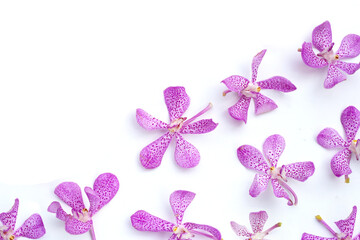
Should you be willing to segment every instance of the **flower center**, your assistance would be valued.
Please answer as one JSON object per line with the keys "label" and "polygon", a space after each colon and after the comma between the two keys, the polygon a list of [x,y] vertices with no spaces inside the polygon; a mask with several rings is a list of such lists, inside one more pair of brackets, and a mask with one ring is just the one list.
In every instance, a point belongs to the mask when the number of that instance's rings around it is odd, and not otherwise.
{"label": "flower center", "polygon": [[257,84],[255,84],[249,83],[247,87],[240,92],[247,97],[256,97],[256,93],[259,93],[261,89]]}
{"label": "flower center", "polygon": [[183,225],[179,225],[181,226],[178,226],[173,229],[173,233],[177,235],[177,239],[181,240],[182,239],[189,239],[195,236],[188,231],[190,230],[187,230]]}
{"label": "flower center", "polygon": [[350,143],[349,149],[351,152],[355,154],[357,160],[359,160],[360,151],[360,147],[359,140],[352,140],[351,145]]}
{"label": "flower center", "polygon": [[91,213],[85,208],[83,209],[82,210],[82,211],[75,214],[74,215],[78,220],[82,222],[86,222],[90,220],[91,220]]}
{"label": "flower center", "polygon": [[250,239],[253,240],[261,240],[268,234],[266,234],[263,232],[257,232],[259,233],[254,233],[251,237]]}
{"label": "flower center", "polygon": [[7,227],[8,226],[1,226],[0,229],[0,235],[2,239],[7,240],[14,240],[15,238],[14,234],[13,236],[13,231],[12,229]]}
{"label": "flower center", "polygon": [[337,54],[336,55],[332,49],[334,45],[334,43],[332,43],[332,44],[321,52],[316,55],[320,57],[321,57],[327,61],[329,65],[330,64],[331,64],[339,59],[339,56]]}
{"label": "flower center", "polygon": [[269,173],[273,179],[283,180],[283,181],[287,182],[287,177],[286,179],[285,171],[283,171],[283,165],[282,167],[278,167],[276,168],[272,166],[273,167],[270,167],[269,171],[270,171]]}
{"label": "flower center", "polygon": [[178,132],[182,127],[184,123],[184,121],[188,118],[184,117],[179,117],[181,118],[176,119],[171,122],[169,127],[169,131],[173,133],[176,132]]}

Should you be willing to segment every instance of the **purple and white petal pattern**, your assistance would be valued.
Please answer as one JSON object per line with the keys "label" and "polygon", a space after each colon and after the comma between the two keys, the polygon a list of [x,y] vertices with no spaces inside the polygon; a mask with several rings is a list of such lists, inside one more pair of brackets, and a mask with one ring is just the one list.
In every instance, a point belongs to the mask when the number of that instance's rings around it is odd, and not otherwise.
{"label": "purple and white petal pattern", "polygon": [[80,187],[76,183],[72,182],[63,182],[57,186],[54,192],[58,197],[62,200],[74,210],[78,212],[84,209],[85,208],[82,196]]}
{"label": "purple and white petal pattern", "polygon": [[217,126],[219,124],[212,121],[214,120],[210,119],[205,119],[192,123],[182,127],[180,131],[181,134],[200,134],[207,133],[213,131]]}
{"label": "purple and white petal pattern", "polygon": [[360,36],[355,34],[350,34],[346,36],[345,36],[342,41],[340,46],[336,54],[338,55],[340,59],[347,58],[352,58],[357,57],[360,53]]}
{"label": "purple and white petal pattern", "polygon": [[269,166],[268,164],[263,157],[263,156],[259,150],[252,146],[248,145],[242,145],[244,146],[240,146],[237,150],[237,155],[242,165],[244,165],[246,168],[255,170],[267,174],[268,170],[269,170]]}
{"label": "purple and white petal pattern", "polygon": [[348,144],[349,143],[355,139],[356,134],[360,126],[360,111],[356,108],[353,106],[349,106],[342,112],[341,117],[341,122],[344,128],[346,135]]}
{"label": "purple and white petal pattern", "polygon": [[76,235],[82,234],[87,232],[88,231],[89,231],[92,226],[92,222],[91,220],[84,222],[81,221],[71,216],[67,218],[65,222],[65,229],[68,233]]}
{"label": "purple and white petal pattern", "polygon": [[200,154],[198,150],[190,143],[183,138],[180,134],[177,133],[175,134],[176,138],[175,159],[177,163],[180,167],[186,168],[190,168],[194,167],[198,165],[200,160]]}
{"label": "purple and white petal pattern", "polygon": [[268,112],[273,110],[277,108],[278,107],[273,100],[259,93],[258,92],[255,98],[254,97],[255,107],[255,113],[256,115]]}
{"label": "purple and white petal pattern", "polygon": [[252,234],[248,231],[246,227],[242,225],[240,225],[237,223],[233,221],[230,222],[232,228],[236,234],[236,235],[241,236],[247,237],[251,237]]}
{"label": "purple and white petal pattern", "polygon": [[337,61],[333,63],[334,66],[340,69],[350,75],[355,73],[360,67],[360,63],[349,63],[341,61]]}
{"label": "purple and white petal pattern", "polygon": [[308,179],[308,178],[314,174],[315,168],[313,162],[308,161],[306,162],[299,162],[286,165],[285,165],[283,170],[285,171],[286,177],[289,177],[297,180],[303,182]]}
{"label": "purple and white petal pattern", "polygon": [[328,238],[312,235],[313,234],[304,233],[302,236],[301,240],[337,240],[339,239],[334,237],[332,238]]}
{"label": "purple and white petal pattern", "polygon": [[308,66],[314,68],[322,68],[328,65],[327,61],[323,58],[318,57],[314,52],[312,48],[312,45],[313,44],[304,42],[302,46],[301,53],[302,58],[304,63]]}
{"label": "purple and white petal pattern", "polygon": [[288,205],[292,205],[293,203],[288,194],[280,184],[278,180],[276,179],[272,179],[271,181],[273,188],[274,195],[279,198],[284,198],[288,200]]}
{"label": "purple and white petal pattern", "polygon": [[52,202],[49,206],[47,210],[52,213],[56,213],[56,217],[61,220],[63,221],[67,221],[65,220],[67,219],[69,215],[63,210],[60,203],[56,201]]}
{"label": "purple and white petal pattern", "polygon": [[168,126],[169,125],[165,123],[158,119],[157,119],[141,109],[137,109],[136,112],[136,117],[138,124],[144,128],[149,130],[158,129],[166,129]]}
{"label": "purple and white petal pattern", "polygon": [[335,86],[337,84],[341,82],[346,80],[346,76],[338,69],[332,64],[330,64],[329,67],[327,76],[324,83],[324,87],[327,88],[331,88]]}
{"label": "purple and white petal pattern", "polygon": [[296,88],[294,84],[293,84],[287,79],[283,77],[279,76],[274,76],[274,77],[261,81],[257,82],[258,86],[262,88],[260,89],[271,89],[283,92],[290,92],[296,90]]}
{"label": "purple and white petal pattern", "polygon": [[231,117],[235,118],[233,119],[244,121],[246,124],[247,120],[248,111],[250,104],[251,97],[246,97],[246,96],[242,95],[236,104],[229,108],[228,111]]}
{"label": "purple and white petal pattern", "polygon": [[37,239],[43,236],[46,232],[41,216],[38,214],[33,214],[24,222],[20,228],[15,231],[14,235],[17,237],[24,237],[32,239]]}
{"label": "purple and white petal pattern", "polygon": [[177,221],[177,225],[181,225],[183,218],[184,213],[187,208],[194,198],[195,197],[195,193],[187,191],[179,190],[174,192],[170,195],[170,204]]}
{"label": "purple and white petal pattern", "polygon": [[318,144],[327,149],[330,149],[340,147],[345,147],[346,143],[345,141],[339,134],[335,129],[331,128],[325,128],[318,134],[317,139]]}
{"label": "purple and white petal pattern", "polygon": [[99,175],[94,182],[93,189],[96,193],[100,200],[98,207],[94,212],[91,213],[95,214],[98,211],[105,205],[111,201],[116,194],[119,188],[119,182],[117,178],[114,174],[110,173],[104,173],[100,175]]}
{"label": "purple and white petal pattern", "polygon": [[253,232],[256,233],[262,232],[264,226],[268,218],[268,216],[266,212],[264,211],[260,211],[258,212],[253,212],[249,214],[250,223],[252,228]]}
{"label": "purple and white petal pattern", "polygon": [[260,64],[266,52],[266,49],[263,50],[256,55],[253,59],[252,64],[252,83],[254,83],[255,82],[257,78],[258,70]]}
{"label": "purple and white petal pattern", "polygon": [[352,172],[349,166],[349,162],[351,157],[351,151],[347,149],[344,149],[340,151],[332,158],[331,163],[331,168],[335,176],[339,177],[343,175],[348,175]]}
{"label": "purple and white petal pattern", "polygon": [[85,187],[84,190],[88,198],[90,205],[89,212],[93,213],[92,214],[92,215],[96,213],[98,211],[100,204],[101,199],[100,198],[97,194],[93,189],[89,187]]}
{"label": "purple and white petal pattern", "polygon": [[249,82],[249,80],[241,76],[235,75],[233,75],[223,80],[222,83],[224,83],[230,91],[236,92],[240,94],[240,92],[248,86]]}
{"label": "purple and white petal pattern", "polygon": [[139,210],[131,216],[131,218],[132,226],[136,229],[140,231],[163,232],[172,232],[176,225],[172,223],[152,215],[143,210]]}
{"label": "purple and white petal pattern", "polygon": [[360,234],[359,234],[352,239],[353,240],[360,240]]}
{"label": "purple and white petal pattern", "polygon": [[12,207],[8,212],[1,213],[0,216],[0,220],[5,226],[9,227],[14,230],[15,228],[16,221],[18,210],[19,204],[19,200],[17,199],[16,198],[14,204]]}
{"label": "purple and white petal pattern", "polygon": [[313,32],[312,33],[312,42],[315,48],[316,48],[321,52],[327,48],[332,44],[332,33],[330,23],[327,21],[325,21],[325,22],[314,28]]}
{"label": "purple and white petal pattern", "polygon": [[190,232],[195,234],[204,236],[211,237],[215,240],[221,240],[221,235],[219,231],[215,228],[211,226],[207,225],[193,223],[187,222],[188,223],[184,223],[184,225]]}
{"label": "purple and white petal pattern", "polygon": [[342,233],[344,233],[349,236],[352,237],[354,229],[355,222],[356,220],[357,208],[358,207],[354,206],[352,211],[348,218],[344,220],[340,220],[336,222],[335,223]]}
{"label": "purple and white petal pattern", "polygon": [[277,163],[281,155],[284,150],[285,146],[285,141],[283,137],[277,134],[276,134],[268,137],[265,141],[263,145],[263,153],[265,157],[269,162],[271,166],[276,167],[277,165]]}
{"label": "purple and white petal pattern", "polygon": [[265,190],[266,190],[267,187],[271,177],[270,175],[260,174],[256,174],[254,178],[253,182],[249,190],[249,192],[250,196],[255,197],[256,197]]}
{"label": "purple and white petal pattern", "polygon": [[188,108],[190,103],[190,99],[186,92],[184,87],[170,87],[164,90],[164,96],[166,105],[169,113],[170,119],[170,121],[180,118],[187,109]]}
{"label": "purple and white petal pattern", "polygon": [[168,147],[173,136],[173,134],[169,132],[154,141],[144,148],[142,150],[140,153],[140,159],[141,163],[145,168],[150,169],[158,167],[161,163],[164,154]]}

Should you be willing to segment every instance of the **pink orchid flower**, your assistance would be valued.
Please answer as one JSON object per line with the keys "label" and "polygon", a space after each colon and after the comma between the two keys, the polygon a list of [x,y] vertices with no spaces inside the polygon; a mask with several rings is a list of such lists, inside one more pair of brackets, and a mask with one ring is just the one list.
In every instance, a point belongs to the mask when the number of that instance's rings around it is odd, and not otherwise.
{"label": "pink orchid flower", "polygon": [[258,212],[251,212],[249,215],[250,222],[253,232],[253,233],[249,232],[245,226],[237,224],[236,222],[232,221],[230,222],[232,228],[237,235],[240,236],[246,237],[246,240],[263,240],[265,236],[266,236],[273,230],[281,226],[280,222],[276,224],[270,228],[264,231],[263,232],[263,228],[268,218],[267,212],[265,211],[260,211]]}
{"label": "pink orchid flower", "polygon": [[252,80],[251,82],[247,79],[241,76],[235,75],[229,77],[221,82],[227,86],[228,90],[224,91],[223,96],[230,92],[235,92],[239,94],[240,98],[237,103],[228,109],[230,116],[237,120],[247,122],[247,116],[251,98],[253,98],[255,103],[255,113],[256,115],[267,112],[273,110],[278,107],[273,100],[265,96],[260,93],[261,89],[271,89],[284,92],[290,92],[296,90],[296,87],[287,79],[283,77],[279,76],[275,76],[266,80],[261,81],[257,82],[257,78],[258,68],[267,50],[262,50],[253,58],[252,67]]}
{"label": "pink orchid flower", "polygon": [[0,225],[0,240],[15,240],[21,237],[24,237],[32,239],[37,239],[42,237],[46,232],[41,216],[38,214],[34,214],[29,217],[21,226],[21,227],[16,230],[15,229],[16,220],[18,211],[19,204],[19,200],[15,198],[15,203],[9,212],[5,212],[0,214],[0,220],[3,225]]}
{"label": "pink orchid flower", "polygon": [[199,235],[215,240],[222,240],[220,232],[216,228],[206,225],[199,224],[187,222],[188,223],[182,223],[184,213],[186,209],[195,197],[195,193],[187,191],[179,190],[172,193],[170,197],[170,204],[176,219],[176,223],[172,223],[152,215],[142,209],[134,213],[131,217],[132,226],[136,229],[140,231],[161,232],[171,232],[172,234],[169,240],[191,240],[195,235]]}
{"label": "pink orchid flower", "polygon": [[116,176],[110,173],[105,173],[98,176],[94,183],[93,188],[87,187],[84,188],[90,203],[90,209],[85,208],[80,187],[75,182],[64,182],[58,185],[54,191],[57,196],[72,208],[72,214],[67,214],[62,208],[59,202],[55,201],[50,204],[48,211],[52,213],[56,213],[57,218],[65,222],[65,229],[68,233],[77,235],[85,233],[89,231],[89,229],[93,240],[96,240],[92,218],[95,214],[115,196],[119,188],[119,182]]}
{"label": "pink orchid flower", "polygon": [[[273,191],[276,197],[280,198],[284,198],[288,200],[288,206],[295,205],[299,202],[295,193],[286,182],[287,182],[289,177],[302,182],[306,180],[313,175],[315,168],[313,163],[309,161],[307,162],[299,162],[280,166],[282,167],[277,167],[278,160],[282,153],[285,147],[285,141],[283,137],[279,135],[272,135],[266,139],[263,146],[264,158],[260,151],[253,146],[247,145],[240,146],[237,150],[237,154],[240,161],[246,168],[258,171],[250,188],[249,193],[252,197],[256,197],[267,188],[269,181],[271,181],[273,187]],[[292,195],[294,200],[290,199],[289,195],[288,192]]]}
{"label": "pink orchid flower", "polygon": [[336,222],[335,223],[340,230],[342,232],[338,233],[337,233],[332,229],[330,227],[321,217],[322,216],[318,215],[315,218],[330,231],[330,232],[334,237],[329,238],[325,237],[321,237],[306,233],[303,234],[301,240],[360,240],[360,235],[359,233],[356,237],[352,238],[354,229],[355,222],[356,220],[357,208],[358,207],[354,206],[352,211],[348,218],[344,220],[340,220]]}
{"label": "pink orchid flower", "polygon": [[352,172],[349,166],[352,154],[354,154],[357,160],[359,160],[360,150],[360,141],[355,139],[358,130],[360,126],[360,111],[353,106],[349,106],[342,112],[341,117],[341,122],[345,130],[346,140],[343,139],[335,129],[331,128],[326,128],[321,131],[317,137],[317,142],[323,147],[327,149],[332,149],[337,148],[341,150],[331,159],[331,168],[335,176],[339,177],[345,175],[345,182],[349,184],[349,177],[348,175]]}
{"label": "pink orchid flower", "polygon": [[[337,52],[333,51],[334,44],[332,41],[332,33],[330,23],[326,21],[313,29],[312,35],[312,42],[304,42],[301,49],[299,49],[303,60],[305,64],[313,68],[319,68],[328,67],[328,72],[324,84],[324,88],[331,88],[342,81],[346,80],[346,76],[343,72],[350,74],[354,74],[360,67],[360,63],[348,63],[339,60],[342,59],[357,57],[360,53],[360,36],[353,34],[346,35],[343,39]],[[313,46],[320,52],[316,55],[313,50]]]}
{"label": "pink orchid flower", "polygon": [[140,153],[140,159],[141,163],[145,168],[150,169],[158,167],[161,163],[163,156],[173,137],[176,137],[175,159],[178,165],[184,168],[191,168],[197,166],[200,160],[200,155],[198,150],[191,144],[184,139],[181,134],[201,134],[209,132],[215,129],[218,124],[213,122],[212,119],[205,119],[193,122],[196,118],[208,111],[213,106],[210,103],[208,106],[193,117],[189,119],[182,116],[189,106],[190,102],[190,99],[185,91],[185,87],[168,87],[164,92],[165,101],[170,117],[170,123],[168,124],[151,116],[151,115],[141,109],[136,109],[136,118],[139,125],[148,130],[163,129],[167,131],[165,134],[144,148]]}

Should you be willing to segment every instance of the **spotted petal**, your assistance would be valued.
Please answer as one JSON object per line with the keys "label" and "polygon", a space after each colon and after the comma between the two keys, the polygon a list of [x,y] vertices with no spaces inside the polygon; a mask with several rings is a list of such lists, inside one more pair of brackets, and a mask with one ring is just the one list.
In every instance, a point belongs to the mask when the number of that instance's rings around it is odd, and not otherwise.
{"label": "spotted petal", "polygon": [[233,75],[223,80],[222,83],[224,83],[230,91],[236,92],[240,94],[240,92],[248,86],[249,82],[249,80],[241,76],[235,75]]}
{"label": "spotted petal", "polygon": [[329,47],[332,43],[332,33],[330,23],[327,21],[325,21],[325,22],[314,28],[313,32],[312,33],[312,42],[316,49],[317,48],[320,52],[322,51]]}
{"label": "spotted petal", "polygon": [[217,240],[221,240],[221,233],[215,228],[211,226],[207,225],[198,224],[194,223],[189,223],[189,222],[184,224],[185,228],[187,229],[192,233],[199,235],[205,236],[212,239]]}
{"label": "spotted petal", "polygon": [[352,58],[357,57],[360,53],[360,36],[359,36],[355,34],[350,34],[346,36],[345,36],[342,41],[340,46],[336,54],[338,55],[340,59],[345,58]]}
{"label": "spotted petal", "polygon": [[252,228],[253,232],[256,233],[262,232],[264,226],[268,218],[266,211],[260,211],[258,212],[253,212],[249,214],[250,223]]}
{"label": "spotted petal", "polygon": [[324,87],[327,88],[331,88],[335,86],[337,84],[341,82],[346,80],[346,76],[336,67],[335,68],[334,64],[330,64],[329,67],[326,79],[325,78]]}
{"label": "spotted petal", "polygon": [[344,149],[340,151],[332,158],[331,163],[331,168],[335,176],[339,177],[343,175],[347,175],[351,173],[352,172],[349,166],[349,162],[351,157],[351,151],[347,149]]}
{"label": "spotted petal", "polygon": [[56,201],[52,202],[49,206],[47,210],[52,213],[56,213],[56,217],[61,220],[63,221],[67,221],[66,220],[70,215],[67,214],[62,208],[60,203]]}
{"label": "spotted petal", "polygon": [[356,134],[360,126],[360,111],[356,108],[353,106],[349,106],[342,112],[341,117],[341,122],[344,128],[346,135],[348,144],[349,143],[355,139]]}
{"label": "spotted petal", "polygon": [[76,235],[82,234],[88,231],[89,231],[92,226],[92,220],[86,221],[88,222],[83,222],[77,219],[72,216],[71,216],[67,218],[65,222],[65,229],[68,233]]}
{"label": "spotted petal", "polygon": [[110,173],[103,173],[97,177],[94,183],[93,188],[94,191],[99,198],[99,203],[97,204],[97,208],[93,209],[92,213],[94,214],[99,210],[105,205],[111,201],[111,200],[116,194],[119,188],[119,182],[117,178],[114,174]]}
{"label": "spotted petal", "polygon": [[335,66],[348,74],[350,74],[350,75],[355,73],[360,67],[360,63],[350,63],[341,61],[337,61],[333,63],[334,65]]}
{"label": "spotted petal", "polygon": [[15,229],[16,220],[18,211],[19,204],[19,200],[17,199],[16,198],[14,204],[12,207],[8,212],[1,213],[0,216],[0,220],[3,224],[4,225],[11,228],[11,229]]}
{"label": "spotted petal", "polygon": [[213,131],[217,126],[219,124],[212,121],[214,120],[210,119],[204,119],[193,123],[191,123],[181,128],[180,133],[185,134],[200,134],[207,133]]}
{"label": "spotted petal", "polygon": [[291,199],[290,199],[288,194],[280,184],[278,180],[276,179],[272,179],[271,181],[273,188],[274,195],[279,198],[284,198],[288,200],[288,205],[293,205],[293,203]]}
{"label": "spotted petal", "polygon": [[19,229],[18,228],[14,234],[17,237],[24,237],[32,239],[37,239],[43,236],[46,232],[41,216],[38,214],[33,214],[27,219]]}
{"label": "spotted petal", "polygon": [[283,92],[290,92],[296,90],[296,88],[294,84],[293,84],[287,79],[283,77],[279,76],[275,76],[271,78],[269,78],[269,79],[257,82],[258,86],[262,89],[272,89]]}
{"label": "spotted petal", "polygon": [[237,150],[237,155],[242,165],[244,165],[246,168],[255,170],[266,174],[269,169],[269,165],[268,164],[259,150],[252,146],[248,145],[242,145],[244,146],[240,146]]}
{"label": "spotted petal", "polygon": [[315,68],[322,68],[328,65],[326,60],[317,56],[314,52],[311,43],[308,43],[304,42],[302,46],[301,53],[302,58],[304,63],[310,67]]}
{"label": "spotted petal", "polygon": [[303,233],[301,240],[338,240],[338,238],[332,237],[334,238],[329,238],[317,236],[311,234],[305,233]]}
{"label": "spotted petal", "polygon": [[276,134],[268,137],[265,141],[263,145],[263,153],[266,159],[269,160],[271,166],[272,166],[276,167],[277,165],[278,160],[284,150],[285,146],[285,141],[283,137],[277,134]]}
{"label": "spotted petal", "polygon": [[312,176],[315,170],[315,168],[313,162],[308,161],[306,162],[300,162],[289,164],[290,165],[285,165],[283,171],[285,171],[285,175],[292,178],[302,182],[306,180],[311,176]]}
{"label": "spotted petal", "polygon": [[256,115],[271,111],[277,108],[278,106],[276,105],[274,101],[267,97],[259,93],[258,92],[255,98],[254,97],[255,105],[255,113]]}
{"label": "spotted petal", "polygon": [[177,163],[180,167],[186,168],[190,168],[194,167],[199,164],[200,158],[200,154],[198,150],[190,143],[184,139],[181,135],[182,134],[176,134],[176,142],[175,155],[175,159]]}
{"label": "spotted petal", "polygon": [[344,233],[349,236],[352,237],[354,229],[355,219],[356,221],[357,208],[358,207],[354,206],[352,211],[348,218],[344,220],[340,220],[336,222],[335,223],[339,229],[340,229],[342,233]]}
{"label": "spotted petal", "polygon": [[177,221],[177,225],[181,225],[183,218],[184,213],[187,208],[194,198],[195,197],[195,193],[187,191],[178,190],[178,191],[173,192],[170,197],[170,204]]}
{"label": "spotted petal", "polygon": [[166,129],[168,125],[168,124],[165,123],[158,119],[157,119],[141,109],[137,109],[136,112],[136,117],[138,124],[144,128],[149,130],[156,129]]}
{"label": "spotted petal", "polygon": [[263,50],[256,55],[253,59],[252,64],[252,80],[253,84],[255,82],[257,78],[258,68],[266,52],[266,49]]}
{"label": "spotted petal", "polygon": [[325,128],[318,134],[317,139],[318,144],[327,149],[330,149],[340,147],[345,147],[346,142],[343,139],[335,129],[331,128]]}
{"label": "spotted petal", "polygon": [[172,232],[176,225],[172,223],[152,215],[143,210],[139,210],[131,216],[131,220],[132,226],[136,229],[140,231],[163,232]]}
{"label": "spotted petal", "polygon": [[248,231],[246,227],[242,225],[240,225],[237,223],[233,221],[230,222],[232,228],[236,234],[238,236],[251,237],[252,234]]}
{"label": "spotted petal", "polygon": [[229,108],[228,111],[231,117],[235,118],[233,119],[244,121],[246,124],[247,120],[247,116],[251,98],[247,97],[244,95],[242,95],[236,104]]}
{"label": "spotted petal", "polygon": [[84,209],[85,208],[82,196],[80,187],[76,183],[72,182],[64,182],[60,184],[55,188],[55,194],[75,211],[78,212]]}
{"label": "spotted petal", "polygon": [[353,240],[360,240],[360,234],[359,234],[352,239]]}
{"label": "spotted petal", "polygon": [[266,190],[267,187],[270,179],[271,177],[270,175],[260,174],[256,174],[254,178],[253,182],[249,190],[249,192],[250,196],[255,197],[256,197],[265,190]]}
{"label": "spotted petal", "polygon": [[141,163],[145,168],[150,169],[158,167],[161,163],[164,154],[169,145],[171,140],[173,136],[174,135],[169,132],[168,132],[153,142],[148,145],[144,148],[142,150],[140,153],[140,159]]}
{"label": "spotted petal", "polygon": [[85,187],[85,189],[84,190],[88,198],[90,204],[90,208],[89,210],[93,216],[97,211],[98,211],[100,202],[100,198],[97,194],[93,189],[89,187]]}
{"label": "spotted petal", "polygon": [[166,105],[169,113],[170,119],[170,121],[180,118],[187,109],[188,108],[190,103],[190,99],[187,94],[184,87],[168,87],[168,88],[164,90],[164,96]]}

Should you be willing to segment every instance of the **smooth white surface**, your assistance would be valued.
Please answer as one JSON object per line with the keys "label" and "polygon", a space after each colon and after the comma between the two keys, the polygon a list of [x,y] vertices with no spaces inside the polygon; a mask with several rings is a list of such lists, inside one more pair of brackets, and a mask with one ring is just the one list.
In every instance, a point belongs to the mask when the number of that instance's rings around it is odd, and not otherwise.
{"label": "smooth white surface", "polygon": [[[326,70],[311,69],[304,64],[297,50],[304,41],[310,41],[313,28],[328,19],[331,23],[336,50],[345,34],[360,33],[358,18],[360,2],[356,0],[339,1],[119,1],[4,1],[0,2],[0,157],[1,164],[0,183],[0,212],[9,211],[16,196],[21,200],[17,227],[34,212],[41,213],[48,233],[41,239],[90,239],[90,234],[72,236],[64,231],[64,224],[46,211],[48,205],[58,198],[52,193],[56,185],[64,181],[75,181],[82,187],[91,186],[99,174],[109,171],[117,175],[120,182],[119,194],[93,218],[98,239],[168,239],[169,234],[138,232],[131,227],[129,217],[140,208],[170,221],[175,221],[167,200],[173,191],[180,189],[193,191],[198,194],[186,212],[184,220],[211,225],[219,229],[225,240],[238,239],[231,229],[229,222],[233,220],[250,228],[248,214],[252,211],[267,210],[269,217],[265,229],[280,221],[284,225],[270,234],[269,239],[299,239],[304,231],[324,236],[332,236],[313,218],[318,213],[335,229],[333,222],[348,217],[354,204],[359,206],[360,163],[352,159],[351,184],[345,184],[343,178],[336,178],[330,170],[329,161],[336,152],[324,149],[316,143],[315,137],[324,127],[333,127],[343,134],[340,118],[341,111],[350,104],[359,108],[360,73],[349,76],[348,80],[329,90],[323,88]],[[210,134],[185,136],[201,153],[200,165],[193,169],[180,169],[173,158],[174,144],[170,145],[159,168],[147,171],[139,164],[138,155],[141,149],[161,135],[161,131],[147,131],[138,126],[135,119],[135,109],[139,107],[167,122],[168,114],[163,99],[163,90],[169,86],[185,86],[192,103],[185,115],[190,117],[212,102],[215,107],[203,116],[221,124]],[[236,150],[240,145],[249,144],[261,149],[265,139],[276,132],[285,138],[287,146],[278,164],[309,160],[314,162],[316,169],[314,176],[303,183],[292,181],[288,183],[299,196],[299,206],[287,207],[286,200],[275,198],[270,187],[256,199],[249,197],[248,191],[255,173],[244,168],[237,159]],[[295,92],[284,94],[269,90],[262,91],[277,103],[279,108],[267,114],[255,116],[253,102],[250,106],[247,125],[235,121],[226,112],[237,100],[236,94],[221,95],[226,88],[220,81],[235,74],[250,78],[252,57],[263,49],[268,49],[259,70],[258,80],[277,75],[285,76],[299,88]],[[360,231],[359,219],[354,229],[356,234]],[[350,61],[358,62],[359,57]]]}

